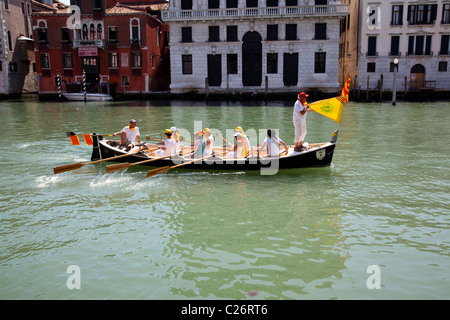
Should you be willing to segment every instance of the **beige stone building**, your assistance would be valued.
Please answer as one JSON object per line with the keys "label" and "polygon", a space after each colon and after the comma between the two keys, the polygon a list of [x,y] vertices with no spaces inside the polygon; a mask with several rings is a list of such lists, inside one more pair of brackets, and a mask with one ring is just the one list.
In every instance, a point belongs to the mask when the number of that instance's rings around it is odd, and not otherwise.
{"label": "beige stone building", "polygon": [[382,78],[383,90],[389,91],[393,89],[394,69],[397,65],[396,90],[409,90],[446,91],[450,90],[450,51],[449,47],[450,31],[450,1],[425,0],[404,1],[344,0],[349,6],[349,15],[341,24],[340,67],[339,79],[344,79],[350,72],[352,79],[351,88],[357,88],[374,90],[378,87]]}
{"label": "beige stone building", "polygon": [[162,12],[162,18],[170,27],[171,92],[178,93],[196,91],[201,93],[207,90],[211,92],[286,92],[313,89],[325,92],[338,92],[342,84],[338,79],[339,65],[339,28],[341,21],[348,13],[348,5],[336,0],[175,0],[170,2],[169,10]]}

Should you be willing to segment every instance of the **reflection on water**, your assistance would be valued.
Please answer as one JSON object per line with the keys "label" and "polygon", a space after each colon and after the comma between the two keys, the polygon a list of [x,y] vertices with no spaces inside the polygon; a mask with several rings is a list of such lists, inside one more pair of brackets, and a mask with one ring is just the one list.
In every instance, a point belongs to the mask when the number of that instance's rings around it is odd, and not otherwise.
{"label": "reflection on water", "polygon": [[[346,104],[332,167],[289,170],[280,170],[276,176],[262,176],[257,172],[173,170],[149,179],[145,177],[146,168],[132,166],[128,170],[105,174],[106,163],[84,166],[78,170],[56,175],[51,170],[55,166],[90,160],[91,148],[84,145],[72,147],[65,131],[108,133],[119,131],[131,118],[136,118],[142,134],[158,138],[165,128],[175,125],[192,132],[195,120],[204,126],[224,131],[240,125],[246,129],[277,128],[287,144],[293,140],[292,107],[279,102],[244,105],[234,102],[145,102],[84,104],[28,101],[24,102],[2,102],[0,124],[3,128],[0,145],[2,172],[0,210],[1,233],[0,274],[1,298],[6,299],[223,299],[447,299],[449,290],[449,162],[446,142],[448,135],[448,103],[427,104],[399,103],[394,108],[389,104]],[[308,113],[308,138],[309,143],[328,141],[337,124],[317,114]],[[69,290],[66,286],[68,265],[78,265],[81,270],[81,290]],[[369,290],[366,285],[369,265],[377,265],[381,271],[381,290]]]}

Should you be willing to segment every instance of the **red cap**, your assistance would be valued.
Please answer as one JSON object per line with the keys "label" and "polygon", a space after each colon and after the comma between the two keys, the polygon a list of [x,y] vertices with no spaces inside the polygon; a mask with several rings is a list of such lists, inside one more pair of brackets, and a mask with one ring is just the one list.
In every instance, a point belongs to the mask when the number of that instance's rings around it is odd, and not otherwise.
{"label": "red cap", "polygon": [[302,92],[298,94],[298,98],[304,97],[305,98],[306,98],[310,95],[308,95],[304,92]]}

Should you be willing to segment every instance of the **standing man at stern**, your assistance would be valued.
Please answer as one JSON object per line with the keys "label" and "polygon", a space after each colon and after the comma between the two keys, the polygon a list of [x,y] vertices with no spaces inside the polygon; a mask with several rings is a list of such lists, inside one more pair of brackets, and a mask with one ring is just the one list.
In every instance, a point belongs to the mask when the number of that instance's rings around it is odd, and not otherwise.
{"label": "standing man at stern", "polygon": [[304,150],[303,143],[305,137],[307,132],[306,127],[306,113],[312,110],[308,108],[307,99],[308,95],[304,92],[300,92],[298,95],[298,98],[294,106],[293,117],[293,122],[295,129],[295,136],[294,141],[295,145],[294,150],[299,152]]}

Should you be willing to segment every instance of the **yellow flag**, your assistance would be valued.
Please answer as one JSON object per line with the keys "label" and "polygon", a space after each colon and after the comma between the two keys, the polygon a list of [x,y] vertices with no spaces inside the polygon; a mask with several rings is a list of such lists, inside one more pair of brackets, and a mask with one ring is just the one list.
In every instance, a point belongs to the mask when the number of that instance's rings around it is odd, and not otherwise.
{"label": "yellow flag", "polygon": [[341,96],[322,100],[315,102],[309,104],[309,108],[339,123],[340,124],[343,107],[345,101],[345,97]]}

